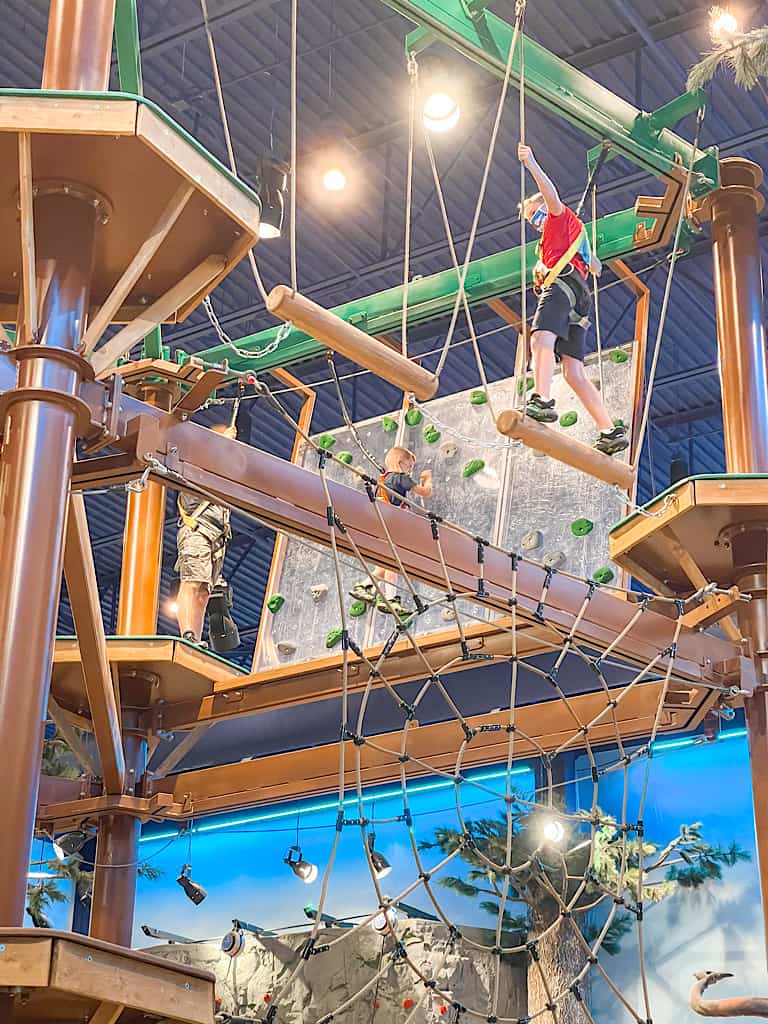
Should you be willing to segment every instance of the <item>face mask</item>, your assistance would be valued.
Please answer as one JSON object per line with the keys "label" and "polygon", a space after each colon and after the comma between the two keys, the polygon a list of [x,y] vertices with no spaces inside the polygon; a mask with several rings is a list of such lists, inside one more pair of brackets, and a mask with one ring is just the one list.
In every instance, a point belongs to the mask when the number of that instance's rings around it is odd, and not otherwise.
{"label": "face mask", "polygon": [[533,227],[537,229],[542,226],[546,218],[546,213],[544,208],[540,207],[530,216],[530,222]]}

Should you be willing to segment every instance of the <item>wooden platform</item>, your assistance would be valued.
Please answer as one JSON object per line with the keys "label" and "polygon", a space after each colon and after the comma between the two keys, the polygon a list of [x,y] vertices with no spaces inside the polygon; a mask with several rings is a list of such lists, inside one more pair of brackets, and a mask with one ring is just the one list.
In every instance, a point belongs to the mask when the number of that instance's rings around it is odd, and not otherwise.
{"label": "wooden platform", "polygon": [[122,1024],[214,1024],[214,976],[207,972],[68,932],[22,929],[0,929],[0,1018],[4,1024]]}
{"label": "wooden platform", "polygon": [[610,557],[635,577],[661,594],[686,595],[699,588],[691,582],[691,568],[697,567],[702,577],[725,588],[735,583],[729,535],[731,530],[746,524],[768,521],[768,475],[723,475],[693,477],[679,483],[645,506],[645,514],[636,512],[615,526],[609,536]]}

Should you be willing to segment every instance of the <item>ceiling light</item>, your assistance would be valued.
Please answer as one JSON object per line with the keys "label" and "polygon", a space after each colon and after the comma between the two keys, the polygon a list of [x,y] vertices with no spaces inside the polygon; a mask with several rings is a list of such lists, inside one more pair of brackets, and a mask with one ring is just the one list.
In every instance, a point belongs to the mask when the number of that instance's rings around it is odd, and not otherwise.
{"label": "ceiling light", "polygon": [[207,896],[207,891],[200,885],[191,879],[191,864],[185,864],[182,868],[180,874],[176,880],[190,900],[197,906],[204,901]]}
{"label": "ceiling light", "polygon": [[549,842],[555,844],[561,842],[565,834],[565,830],[561,821],[552,817],[545,822],[542,830],[544,838]]}
{"label": "ceiling light", "polygon": [[392,868],[385,856],[375,849],[375,833],[371,832],[368,836],[368,845],[370,860],[375,875],[378,880],[383,879],[391,873]]}
{"label": "ceiling light", "polygon": [[281,237],[290,169],[289,165],[272,157],[264,156],[258,162],[256,170],[256,187],[261,203],[261,210],[259,228],[259,238],[263,240]]}
{"label": "ceiling light", "polygon": [[709,26],[710,35],[714,43],[722,43],[738,32],[739,26],[737,18],[730,10],[716,6],[710,9],[709,16],[710,21]]}
{"label": "ceiling light", "polygon": [[91,838],[91,834],[82,830],[76,830],[60,835],[53,843],[53,850],[56,857],[61,860],[79,853]]}
{"label": "ceiling light", "polygon": [[177,600],[172,600],[166,603],[166,611],[171,615],[177,615],[179,610],[179,606]]}
{"label": "ceiling light", "polygon": [[436,91],[429,96],[424,105],[422,115],[424,125],[429,131],[438,133],[447,132],[454,128],[460,119],[460,107],[458,103],[449,93],[442,91]]}
{"label": "ceiling light", "polygon": [[322,183],[324,188],[328,191],[337,193],[343,191],[346,187],[347,183],[347,179],[346,175],[342,169],[338,167],[331,167],[324,172],[322,176]]}
{"label": "ceiling light", "polygon": [[317,865],[304,859],[302,853],[301,847],[297,845],[290,847],[284,858],[284,862],[293,872],[298,877],[306,884],[311,884],[316,881],[319,872]]}

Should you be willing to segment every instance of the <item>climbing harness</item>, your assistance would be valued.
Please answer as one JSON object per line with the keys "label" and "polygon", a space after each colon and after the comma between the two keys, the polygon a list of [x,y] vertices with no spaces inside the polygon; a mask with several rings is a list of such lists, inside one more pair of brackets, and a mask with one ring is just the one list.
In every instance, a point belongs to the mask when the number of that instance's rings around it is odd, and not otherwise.
{"label": "climbing harness", "polygon": [[[221,506],[214,506],[213,502],[206,500],[200,502],[193,513],[189,513],[184,510],[181,501],[181,494],[177,498],[177,508],[179,515],[179,525],[185,526],[193,531],[198,529],[202,517],[209,508]],[[214,550],[226,544],[231,535],[230,516],[230,512],[228,508],[222,507],[224,515],[224,528],[221,541],[214,546]]]}
{"label": "climbing harness", "polygon": [[387,478],[395,474],[391,471],[383,472],[379,477],[379,484],[376,495],[377,499],[398,508],[408,510],[410,506],[406,500],[390,489],[387,483]]}

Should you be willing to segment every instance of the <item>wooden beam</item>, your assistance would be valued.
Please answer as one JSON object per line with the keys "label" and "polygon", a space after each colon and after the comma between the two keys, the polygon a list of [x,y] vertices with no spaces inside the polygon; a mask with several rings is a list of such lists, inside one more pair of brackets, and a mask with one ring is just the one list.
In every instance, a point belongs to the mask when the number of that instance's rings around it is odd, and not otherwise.
{"label": "wooden beam", "polygon": [[186,732],[180,741],[166,756],[157,767],[150,772],[152,779],[159,779],[168,775],[193,748],[196,744],[209,729],[213,723],[205,723],[197,726]]}
{"label": "wooden beam", "polygon": [[630,491],[634,485],[635,473],[629,464],[600,452],[589,446],[534,420],[518,410],[507,410],[498,415],[497,426],[499,432],[513,439],[522,441],[527,447],[552,457],[589,475],[619,487],[623,490]]}
{"label": "wooden beam", "polygon": [[[155,458],[181,487],[201,488],[219,502],[254,514],[268,526],[330,545],[326,498],[319,475],[189,422],[181,423],[148,415],[139,418],[128,444],[142,458]],[[341,553],[353,554],[352,541],[368,562],[397,570],[397,564],[381,528],[379,514],[383,517],[406,571],[413,579],[439,589],[445,588],[445,576],[428,519],[413,512],[374,504],[358,490],[328,480],[330,500],[347,533],[337,531],[336,542]],[[675,629],[673,620],[648,608],[639,615],[636,604],[602,589],[594,593],[576,631],[579,640],[603,649],[623,634],[613,653],[637,664],[647,664],[671,644]],[[474,598],[478,603],[508,614],[510,601],[516,594],[518,615],[525,621],[535,621],[547,575],[545,568],[521,559],[518,566],[515,592],[509,552],[491,545],[485,548],[484,567],[487,594]],[[711,666],[735,656],[739,651],[731,643],[683,630],[678,640],[675,676],[708,680]],[[449,524],[441,524],[439,531],[441,549],[454,591],[474,594],[477,586],[477,546],[474,538]],[[551,577],[542,612],[546,625],[569,630],[579,615],[586,591],[584,582],[560,572]],[[157,478],[168,482],[167,476],[159,472]]]}
{"label": "wooden beam", "polygon": [[123,328],[104,345],[93,353],[92,363],[97,376],[111,369],[118,359],[127,354],[133,346],[140,341],[156,326],[169,318],[193,296],[197,294],[219,275],[226,265],[227,259],[222,255],[213,255],[208,257],[186,275],[135,319]]}
{"label": "wooden beam", "polygon": [[60,734],[88,774],[95,778],[100,777],[100,771],[86,746],[69,720],[66,714],[53,697],[49,694],[48,705],[48,714],[55,724]]}
{"label": "wooden beam", "polygon": [[[684,573],[697,590],[707,586],[710,581],[706,577],[690,554],[680,542],[671,525],[660,535],[674,555]],[[735,643],[740,643],[742,638],[740,630],[730,618],[725,617],[721,618],[721,628],[727,637]]]}
{"label": "wooden beam", "polygon": [[88,1024],[116,1024],[126,1005],[107,1002],[102,1002],[89,1019]]}
{"label": "wooden beam", "polygon": [[72,612],[79,643],[82,668],[101,765],[101,771],[106,792],[114,794],[122,793],[125,785],[125,763],[122,744],[119,708],[115,696],[109,664],[84,500],[81,494],[71,493],[70,499],[65,542],[64,569]]}
{"label": "wooden beam", "polygon": [[37,290],[33,198],[33,187],[31,145],[31,137],[29,131],[21,131],[18,137],[20,214],[22,272],[22,343],[31,344],[37,339],[39,323]]}
{"label": "wooden beam", "polygon": [[[341,748],[338,742],[197,771],[192,771],[151,783],[151,791],[172,794],[175,804],[187,800],[197,815],[325,794],[337,789]],[[612,743],[618,727],[624,740],[647,735],[652,727],[664,682],[638,683],[621,698],[615,710],[617,726],[606,709],[622,692],[621,687],[570,698],[570,710],[561,700],[517,708],[515,759],[537,756],[541,749],[552,752],[568,742],[568,749],[583,749],[584,741],[570,711],[585,725],[604,711],[603,718],[588,731],[590,744]],[[408,764],[409,777],[455,770],[457,753],[466,735],[457,720],[442,723],[409,726],[406,749],[409,757],[429,762],[427,767],[411,760]],[[346,743],[345,786],[356,785],[356,751],[360,751],[362,784],[369,786],[395,781],[400,776],[401,735],[400,731],[367,737],[368,743],[357,748],[351,740]],[[507,761],[509,711],[468,717],[469,729],[478,730],[463,752],[462,767]],[[663,729],[684,728],[696,708],[664,710],[661,725]]]}
{"label": "wooden beam", "polygon": [[272,289],[267,300],[267,308],[274,316],[291,323],[317,340],[407,392],[411,392],[422,401],[432,398],[438,390],[439,381],[436,376],[411,360],[355,327],[287,286],[279,285]]}
{"label": "wooden beam", "polygon": [[91,319],[83,339],[83,346],[85,354],[91,353],[107,328],[116,318],[118,311],[122,306],[184,209],[196,189],[184,180],[164,208],[146,240],[142,244],[128,266],[119,279],[95,316]]}
{"label": "wooden beam", "polygon": [[142,821],[157,820],[182,820],[192,812],[188,799],[177,803],[169,792],[154,792],[150,797],[138,797],[126,795],[108,795],[88,797],[43,804],[42,799],[46,791],[42,786],[38,807],[37,826],[51,832],[62,832],[79,827],[84,820],[117,815],[133,817]]}

